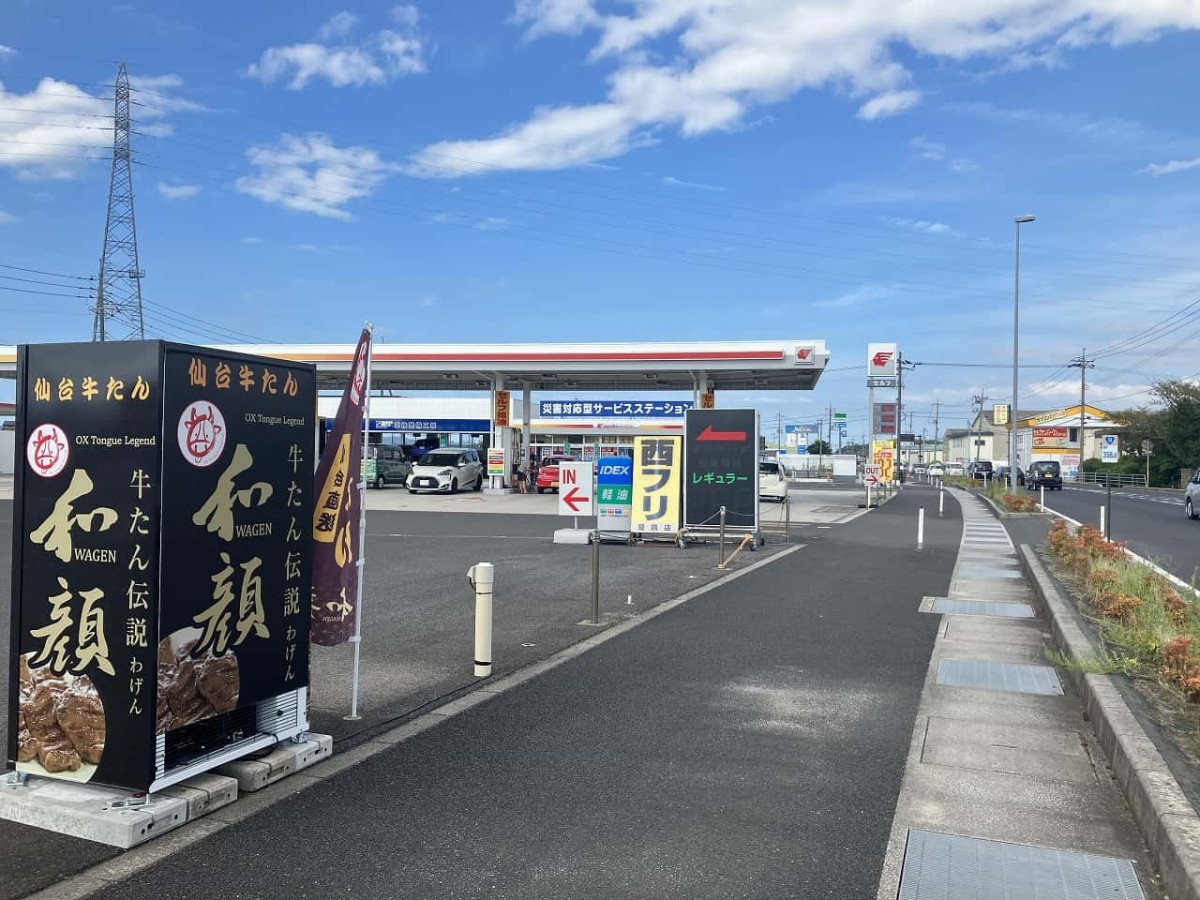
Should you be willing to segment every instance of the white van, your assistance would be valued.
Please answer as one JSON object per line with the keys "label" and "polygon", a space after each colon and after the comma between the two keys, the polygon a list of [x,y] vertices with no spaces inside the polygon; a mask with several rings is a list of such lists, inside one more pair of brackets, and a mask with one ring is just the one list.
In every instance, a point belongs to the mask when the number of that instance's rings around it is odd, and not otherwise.
{"label": "white van", "polygon": [[788,483],[779,462],[763,460],[759,464],[759,497],[765,499],[772,499],[782,503],[788,496]]}

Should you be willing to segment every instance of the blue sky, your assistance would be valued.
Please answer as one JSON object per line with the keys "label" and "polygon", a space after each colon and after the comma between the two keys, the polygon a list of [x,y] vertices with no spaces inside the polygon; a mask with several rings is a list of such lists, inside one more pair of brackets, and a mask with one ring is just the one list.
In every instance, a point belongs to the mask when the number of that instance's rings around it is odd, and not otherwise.
{"label": "blue sky", "polygon": [[938,0],[495,0],[491,2],[293,2],[247,16],[245,4],[14,0],[0,14],[0,344],[91,337],[91,314],[75,288],[98,267],[108,183],[105,143],[115,59],[127,61],[135,90],[135,187],[144,291],[154,335],[211,342],[231,332],[278,341],[352,340],[362,319],[373,319],[386,341],[827,339],[835,360],[816,393],[736,397],[789,420],[815,418],[829,403],[852,414],[851,435],[863,430],[865,343],[895,340],[918,366],[908,380],[915,430],[932,430],[932,402],[941,400],[941,427],[963,425],[972,393],[1007,400],[1008,370],[944,365],[1011,362],[1013,216],[1036,213],[1022,240],[1023,361],[1023,407],[1057,407],[1077,397],[1078,371],[1062,367],[1085,346],[1107,349],[1088,379],[1096,402],[1120,407],[1144,402],[1152,378],[1194,374],[1199,292],[1200,144],[1192,86],[1200,80],[1200,12],[1191,0],[1117,4],[1102,0],[1000,0],[947,4]]}

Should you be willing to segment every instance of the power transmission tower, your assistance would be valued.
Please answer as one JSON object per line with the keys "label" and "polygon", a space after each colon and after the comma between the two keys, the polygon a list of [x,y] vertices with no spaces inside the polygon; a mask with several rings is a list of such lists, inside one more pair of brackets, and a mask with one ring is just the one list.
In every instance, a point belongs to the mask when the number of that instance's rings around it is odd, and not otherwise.
{"label": "power transmission tower", "polygon": [[145,338],[145,326],[140,283],[144,273],[139,266],[133,192],[131,149],[130,87],[125,63],[121,63],[114,87],[114,131],[112,165],[103,250],[101,256],[94,315],[93,341],[104,341],[109,338],[108,321],[121,318],[132,326],[126,337]]}
{"label": "power transmission tower", "polygon": [[1069,367],[1073,368],[1078,367],[1081,371],[1081,392],[1079,438],[1079,466],[1084,462],[1085,444],[1086,400],[1086,370],[1095,367],[1095,360],[1088,360],[1085,347],[1080,356],[1069,363]]}

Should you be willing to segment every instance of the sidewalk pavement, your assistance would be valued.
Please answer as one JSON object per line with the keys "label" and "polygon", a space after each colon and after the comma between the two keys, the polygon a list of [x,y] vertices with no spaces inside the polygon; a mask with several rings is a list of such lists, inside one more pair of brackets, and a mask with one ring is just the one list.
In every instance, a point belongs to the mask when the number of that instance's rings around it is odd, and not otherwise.
{"label": "sidewalk pavement", "polygon": [[1033,593],[1022,574],[1009,534],[979,499],[961,491],[951,491],[963,508],[964,536],[946,605],[928,600],[922,606],[943,613],[912,736],[912,742],[877,898],[941,898],[952,879],[959,887],[954,897],[976,897],[971,884],[990,884],[995,896],[1058,898],[1135,898],[1139,879],[1147,897],[1159,897],[1152,862],[1074,692],[1049,665],[1043,653],[1050,640],[1046,624],[1036,617]]}
{"label": "sidewalk pavement", "polygon": [[335,758],[186,828],[167,857],[150,843],[45,896],[167,900],[198,895],[265,898],[323,897],[554,898],[863,898],[875,890],[918,700],[938,622],[916,610],[921,596],[947,590],[960,531],[956,511],[927,524],[925,552],[915,551],[917,492],[906,492],[882,508],[822,535],[819,545],[780,556],[655,617],[499,694],[480,693],[425,730],[404,729],[350,751],[356,766]]}

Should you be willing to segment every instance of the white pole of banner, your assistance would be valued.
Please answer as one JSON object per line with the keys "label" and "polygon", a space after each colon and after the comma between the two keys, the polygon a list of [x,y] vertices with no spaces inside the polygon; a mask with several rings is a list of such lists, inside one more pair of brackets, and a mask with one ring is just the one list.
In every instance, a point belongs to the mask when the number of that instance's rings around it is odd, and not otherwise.
{"label": "white pole of banner", "polygon": [[363,609],[366,533],[366,510],[365,505],[366,493],[365,472],[369,451],[370,400],[372,381],[372,363],[374,347],[373,334],[373,324],[368,322],[365,327],[368,332],[368,342],[363,400],[363,433],[358,484],[360,511],[358,548],[357,553],[357,577],[355,607],[355,624],[354,633],[350,640],[353,645],[352,695],[350,712],[346,720],[356,720],[361,718],[358,712],[360,673],[360,656]]}

